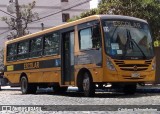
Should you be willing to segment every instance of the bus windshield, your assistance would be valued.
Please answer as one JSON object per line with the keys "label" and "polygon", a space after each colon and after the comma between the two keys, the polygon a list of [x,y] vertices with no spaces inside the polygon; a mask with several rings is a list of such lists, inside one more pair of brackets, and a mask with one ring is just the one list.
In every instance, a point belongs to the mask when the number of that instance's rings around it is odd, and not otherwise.
{"label": "bus windshield", "polygon": [[109,21],[111,20],[106,20],[104,21],[103,22],[103,27],[105,39],[105,47],[106,53],[110,56],[115,59],[150,59],[154,56],[152,44],[152,40],[150,32],[147,24],[142,22],[133,21],[123,20]]}

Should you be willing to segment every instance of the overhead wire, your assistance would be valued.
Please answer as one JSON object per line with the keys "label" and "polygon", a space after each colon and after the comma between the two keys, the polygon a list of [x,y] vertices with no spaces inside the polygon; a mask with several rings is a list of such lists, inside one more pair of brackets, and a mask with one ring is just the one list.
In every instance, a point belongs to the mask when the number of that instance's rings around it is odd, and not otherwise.
{"label": "overhead wire", "polygon": [[84,4],[90,1],[91,0],[87,0],[84,2],[82,2],[68,8],[64,9],[61,10],[54,13],[48,15],[40,18],[32,21],[33,22],[29,22],[32,23],[38,21],[51,16],[55,15],[64,11],[66,11],[73,8]]}
{"label": "overhead wire", "polygon": [[0,9],[0,11],[1,11],[6,14],[12,17],[16,18],[16,17],[5,11]]}
{"label": "overhead wire", "polygon": [[[41,20],[51,16],[55,15],[64,11],[66,11],[75,7],[80,6],[92,0],[86,0],[86,1],[79,3],[68,8],[64,9],[61,10],[53,13],[40,18],[32,21],[27,24],[35,23],[39,23],[36,21],[40,21],[41,23]],[[1,11],[15,18],[16,18],[16,17],[0,9],[0,11]],[[7,31],[0,33],[0,35],[8,32],[12,30],[7,30]]]}
{"label": "overhead wire", "polygon": [[[43,23],[45,21],[41,19],[44,19],[48,17],[52,16],[67,10],[66,11],[73,8],[84,4],[90,1],[90,0],[87,0],[80,3],[79,4],[76,4],[77,3],[77,1],[76,2],[73,2],[70,5],[74,5],[70,7],[53,13],[49,15],[42,17],[36,20],[33,20],[32,22],[29,22],[28,24],[32,25],[30,24]],[[45,28],[50,28],[51,26],[47,26]],[[52,19],[52,20],[56,20],[56,19]],[[58,3],[57,5],[59,5]],[[75,4],[76,4],[76,5]],[[43,13],[42,13],[43,14]],[[48,19],[47,20],[48,20]],[[51,20],[51,19],[50,19]],[[52,27],[53,27],[53,26]]]}
{"label": "overhead wire", "polygon": [[8,30],[1,33],[0,34],[1,35],[6,33],[12,30],[9,30],[11,29]]}
{"label": "overhead wire", "polygon": [[[32,22],[30,22],[29,24],[34,24],[34,23],[37,23],[36,21],[38,21],[39,20],[39,22],[43,22],[42,19],[48,18],[47,18],[67,10],[66,11],[73,8],[82,5],[92,0],[88,0],[81,2],[82,3],[76,4],[77,3],[77,1],[70,3],[70,5],[74,5],[68,8],[53,13],[48,15],[32,21]],[[60,4],[57,4],[57,6]],[[42,12],[42,15],[44,12]],[[49,20],[47,19],[47,20]],[[75,4],[76,4],[76,5]]]}
{"label": "overhead wire", "polygon": [[[16,19],[17,17],[1,9],[0,10],[0,11]],[[2,35],[12,30],[9,29],[1,33],[0,34],[1,35]],[[37,23],[39,22],[34,22]]]}

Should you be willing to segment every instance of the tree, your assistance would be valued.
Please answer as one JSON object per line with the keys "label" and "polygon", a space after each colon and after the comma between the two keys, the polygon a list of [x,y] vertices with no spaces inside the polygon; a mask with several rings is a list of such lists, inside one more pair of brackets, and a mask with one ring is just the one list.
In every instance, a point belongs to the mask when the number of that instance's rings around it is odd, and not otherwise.
{"label": "tree", "polygon": [[160,39],[160,7],[160,2],[159,2],[155,0],[102,0],[102,1],[99,5],[99,10],[98,10],[100,14],[109,14],[124,15],[136,17],[146,20],[149,22],[151,29],[152,32],[155,39]]}
{"label": "tree", "polygon": [[[26,5],[19,5],[18,3],[18,6],[15,6],[19,8],[18,10],[20,11],[16,12],[16,16],[17,16],[16,18],[10,17],[1,17],[1,20],[5,22],[12,31],[11,30],[10,35],[8,35],[8,39],[13,39],[19,37],[23,35],[29,34],[29,32],[27,28],[28,28],[28,24],[34,20],[34,19],[38,19],[39,17],[37,12],[34,12],[32,11],[35,6],[36,2],[34,0],[33,2]],[[20,35],[19,32],[19,25],[20,23],[22,33]],[[18,17],[17,15],[18,13]]]}
{"label": "tree", "polygon": [[76,16],[68,20],[68,22],[75,21],[75,20],[83,18],[89,16],[94,15],[99,13],[97,13],[98,9],[97,8],[93,8],[95,9],[92,9],[88,11],[81,13],[80,16]]}
{"label": "tree", "polygon": [[87,11],[83,13],[78,17],[81,18],[96,14],[108,14],[123,15],[137,17],[148,21],[150,25],[151,29],[154,39],[156,39],[160,40],[160,2],[157,0],[101,0],[101,2],[99,4],[97,9]]}

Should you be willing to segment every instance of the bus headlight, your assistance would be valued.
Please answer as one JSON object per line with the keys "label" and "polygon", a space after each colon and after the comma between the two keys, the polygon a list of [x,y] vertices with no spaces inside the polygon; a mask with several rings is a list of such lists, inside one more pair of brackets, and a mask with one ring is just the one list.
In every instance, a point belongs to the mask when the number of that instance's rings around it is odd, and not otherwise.
{"label": "bus headlight", "polygon": [[112,62],[108,57],[107,59],[107,68],[110,70],[115,71],[116,70],[113,63]]}

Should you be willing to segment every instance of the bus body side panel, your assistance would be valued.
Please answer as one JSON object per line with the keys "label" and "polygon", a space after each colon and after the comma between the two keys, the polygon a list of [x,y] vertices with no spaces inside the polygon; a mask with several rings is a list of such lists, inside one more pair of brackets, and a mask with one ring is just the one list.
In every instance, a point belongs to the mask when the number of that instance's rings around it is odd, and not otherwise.
{"label": "bus body side panel", "polygon": [[19,83],[20,73],[13,73],[5,72],[4,74],[7,79],[8,79],[10,83],[14,83],[15,84]]}
{"label": "bus body side panel", "polygon": [[37,71],[39,72],[35,72],[25,73],[27,74],[28,82],[31,83],[39,82],[43,82],[43,72],[41,72]]}
{"label": "bus body side panel", "polygon": [[[7,52],[5,52],[5,60],[4,58],[5,67],[8,67],[9,69],[8,71],[6,68],[5,72],[5,76],[13,83],[19,83],[21,74],[24,73],[27,75],[30,84],[31,83],[45,83],[59,82],[62,87],[61,80],[62,82],[61,75],[61,58],[60,53],[56,53],[59,55],[49,55],[49,57],[45,55],[33,57],[27,57],[20,59],[15,58],[11,60],[7,60]],[[6,47],[6,51],[7,49],[7,45],[14,44],[16,44],[16,48],[18,47],[18,43],[23,42],[27,43],[28,46],[32,45],[31,44],[31,40],[34,39],[38,38],[43,40],[45,43],[45,39],[44,41],[46,35],[50,35],[50,33],[57,31],[59,32],[60,31],[64,29],[76,26],[79,24],[89,22],[87,21],[91,21],[99,19],[100,18],[97,14],[97,16],[93,16],[88,18],[82,19],[81,20],[69,23],[55,27],[39,32],[29,35],[24,36],[13,40],[11,40],[5,43]],[[12,66],[17,64],[21,64],[18,68],[20,69],[15,69],[17,68],[16,66],[14,70]],[[70,81],[70,84],[73,85],[76,83],[73,81],[77,79],[74,79]],[[45,61],[42,63],[47,63],[45,64],[41,64],[37,65],[39,64],[35,62],[39,62],[41,61]],[[21,54],[17,52],[14,54],[13,54],[16,58],[18,55],[16,55],[16,54]],[[77,37],[79,32],[75,31],[76,33],[75,37]],[[28,56],[31,51],[29,48],[29,53],[25,53],[28,54]],[[80,43],[76,42],[75,47],[78,44]],[[100,80],[95,78],[94,78],[94,80]],[[42,47],[43,49],[44,47],[44,43]],[[28,63],[28,65],[25,65],[25,63]],[[55,59],[53,61],[50,59]],[[36,66],[34,65],[32,64],[37,64]],[[84,67],[89,67],[84,65]],[[42,49],[42,51],[45,51],[45,50]],[[58,59],[57,61],[56,59],[57,57]],[[51,61],[47,61],[47,60],[51,60]],[[89,64],[93,64],[95,63],[91,63]],[[59,68],[58,70],[55,68]],[[76,49],[75,52],[77,52]],[[41,53],[44,54],[43,52]],[[17,51],[17,49],[15,50]],[[12,56],[12,54],[10,55]],[[30,67],[27,67],[28,66]],[[74,68],[73,69],[74,71]],[[92,70],[91,71],[92,73]]]}
{"label": "bus body side panel", "polygon": [[[27,72],[25,73],[27,76],[29,83],[52,83],[57,82],[55,83],[59,82],[60,72],[56,71],[46,71],[44,72],[35,72],[27,73]],[[5,73],[5,75],[10,82],[13,83],[21,83],[19,82],[20,80],[21,73],[15,73],[11,74]]]}
{"label": "bus body side panel", "polygon": [[55,83],[60,82],[61,71],[59,70],[60,71],[52,70],[54,71],[49,71],[43,72],[43,82],[50,83],[55,82],[57,82]]}
{"label": "bus body side panel", "polygon": [[[38,58],[25,60],[21,61],[11,62],[13,63],[7,63],[5,66],[5,75],[11,83],[19,83],[21,74],[24,73],[26,74],[28,79],[29,83],[45,83],[60,82],[60,81],[59,77],[61,76],[60,62],[59,56],[50,56],[48,57]],[[23,62],[24,61],[26,62]]]}
{"label": "bus body side panel", "polygon": [[61,72],[56,70],[53,68],[49,68],[51,69],[47,69],[43,70],[43,69],[40,71],[33,72],[27,73],[28,79],[30,84],[31,83],[52,83],[57,82],[55,83],[59,82],[60,73]]}
{"label": "bus body side panel", "polygon": [[[88,23],[85,22],[85,23],[80,24],[76,26],[75,31],[75,54],[74,52],[75,58],[74,56],[75,60],[75,83],[76,83],[78,79],[77,76],[78,78],[78,73],[80,73],[82,69],[85,69],[89,71],[93,80],[93,82],[102,82],[103,80],[103,60],[102,55],[103,49],[100,45],[97,49],[93,47],[86,49],[80,49],[81,45],[81,40],[80,31],[92,27],[97,24],[99,23],[99,19],[97,19],[93,21],[88,21]],[[100,40],[100,44],[99,45],[103,44],[102,43],[102,39],[100,35],[100,38],[98,40]],[[94,43],[93,42],[93,38],[92,41],[89,43],[93,43],[92,45],[92,47]],[[82,41],[82,43],[83,43],[87,42],[87,38],[85,42]],[[95,41],[97,42],[99,41]]]}
{"label": "bus body side panel", "polygon": [[75,68],[75,79],[77,79],[78,74],[80,71],[80,70],[85,68],[86,69],[90,72],[93,80],[93,82],[102,82],[103,73],[103,69],[98,67],[95,67],[95,65],[82,65],[84,66],[80,65],[76,65]]}
{"label": "bus body side panel", "polygon": [[99,50],[87,50],[89,51],[81,52],[77,52],[75,55],[75,72],[76,70],[75,75],[77,80],[77,76],[81,69],[86,69],[90,72],[93,79],[93,82],[100,82],[102,81],[103,73],[102,62],[101,51]]}

